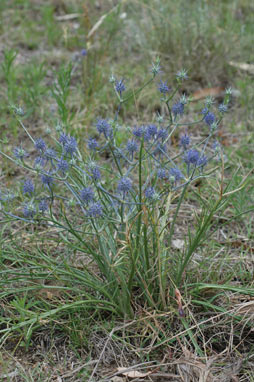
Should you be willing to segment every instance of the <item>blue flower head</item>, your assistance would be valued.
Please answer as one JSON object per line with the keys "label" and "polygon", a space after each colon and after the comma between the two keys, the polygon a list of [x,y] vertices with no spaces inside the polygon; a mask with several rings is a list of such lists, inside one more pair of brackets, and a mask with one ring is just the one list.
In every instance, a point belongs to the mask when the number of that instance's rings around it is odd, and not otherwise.
{"label": "blue flower head", "polygon": [[117,92],[117,94],[118,92],[121,97],[122,93],[123,92],[126,90],[124,83],[124,81],[122,78],[121,80],[117,81],[119,80],[115,80],[115,88]]}
{"label": "blue flower head", "polygon": [[174,180],[174,182],[176,182],[183,178],[183,175],[181,171],[176,167],[172,168],[170,168],[169,172],[170,178],[171,176]]}
{"label": "blue flower head", "polygon": [[180,147],[181,145],[184,149],[185,150],[187,149],[190,144],[190,139],[189,135],[185,133],[185,134],[180,137]]}
{"label": "blue flower head", "polygon": [[34,194],[34,185],[31,179],[26,179],[23,185],[23,192],[24,194],[28,193],[28,194],[32,195],[33,192]]}
{"label": "blue flower head", "polygon": [[227,112],[228,110],[228,106],[226,104],[222,103],[223,104],[220,104],[218,108],[220,113],[224,113],[223,114]]}
{"label": "blue flower head", "polygon": [[157,172],[157,177],[160,179],[167,179],[168,177],[167,171],[163,168],[159,168]]}
{"label": "blue flower head", "polygon": [[205,121],[207,125],[211,126],[215,121],[215,116],[212,112],[208,112],[204,118],[204,122]]}
{"label": "blue flower head", "polygon": [[34,217],[36,213],[36,209],[35,205],[31,202],[26,204],[25,205],[23,209],[23,213],[25,218],[32,218]]}
{"label": "blue flower head", "polygon": [[47,174],[42,174],[41,176],[41,180],[44,186],[49,187],[47,188],[51,188],[52,184],[53,186],[53,181],[54,181],[52,177],[51,177],[49,173],[45,173]]}
{"label": "blue flower head", "polygon": [[119,192],[125,193],[129,192],[132,188],[132,180],[130,178],[126,177],[122,177],[118,183],[118,187],[117,188]]}
{"label": "blue flower head", "polygon": [[112,131],[111,126],[108,121],[109,120],[103,119],[97,119],[96,127],[99,134],[104,134],[105,138],[107,138],[111,136]]}
{"label": "blue flower head", "polygon": [[186,152],[185,153],[184,157],[183,158],[184,162],[188,165],[192,164],[197,165],[197,163],[199,159],[199,153],[198,151],[194,149],[191,149]]}
{"label": "blue flower head", "polygon": [[148,187],[145,191],[145,197],[148,199],[153,199],[153,198],[155,195],[155,191],[153,187]]}
{"label": "blue flower head", "polygon": [[87,214],[89,217],[96,218],[101,216],[103,212],[102,211],[102,206],[100,202],[96,202],[96,203],[91,204],[89,210],[88,208]]}
{"label": "blue flower head", "polygon": [[45,213],[48,209],[48,205],[46,200],[44,199],[42,199],[39,203],[39,207],[38,205],[39,210],[41,213]]}
{"label": "blue flower head", "polygon": [[91,171],[91,175],[93,180],[97,181],[101,179],[101,174],[99,168],[96,166],[92,166],[90,170]]}
{"label": "blue flower head", "polygon": [[64,146],[68,141],[68,135],[64,133],[61,133],[60,135],[59,142]]}
{"label": "blue flower head", "polygon": [[45,150],[43,155],[46,160],[51,160],[56,158],[56,153],[54,149],[51,149],[49,148]]}
{"label": "blue flower head", "polygon": [[28,155],[25,150],[21,147],[15,147],[13,151],[13,153],[15,157],[15,158],[23,160],[24,158],[28,156]]}
{"label": "blue flower head", "polygon": [[66,143],[64,145],[64,150],[66,153],[71,155],[72,156],[73,156],[77,149],[77,142],[75,138],[71,136],[69,136]]}
{"label": "blue flower head", "polygon": [[92,187],[85,187],[87,188],[83,188],[80,193],[80,197],[82,201],[88,204],[90,202],[94,200],[94,193]]}
{"label": "blue flower head", "polygon": [[200,167],[201,167],[202,170],[203,168],[203,167],[207,165],[208,160],[206,156],[205,155],[201,155],[203,156],[200,156],[197,162],[197,166]]}
{"label": "blue flower head", "polygon": [[172,106],[172,112],[175,116],[179,115],[183,115],[184,111],[184,104],[180,102],[177,103]]}
{"label": "blue flower head", "polygon": [[220,151],[220,143],[216,140],[215,140],[212,145],[212,148],[216,154],[217,153]]}
{"label": "blue flower head", "polygon": [[39,169],[41,169],[45,166],[46,162],[46,160],[41,156],[37,156],[34,161],[34,165],[35,169],[41,170]]}
{"label": "blue flower head", "polygon": [[158,90],[164,95],[170,91],[170,89],[167,84],[167,82],[163,82],[161,79],[160,82],[158,86]]}
{"label": "blue flower head", "polygon": [[12,202],[10,201],[14,200],[15,196],[16,195],[8,190],[4,195],[0,190],[0,201],[7,202]]}
{"label": "blue flower head", "polygon": [[209,111],[207,107],[206,107],[201,111],[201,114],[205,115],[204,116],[204,120],[207,125],[211,126],[215,121],[215,115],[211,112]]}
{"label": "blue flower head", "polygon": [[39,151],[44,151],[46,150],[46,146],[45,141],[41,138],[39,138],[35,140],[35,148]]}
{"label": "blue flower head", "polygon": [[162,128],[162,129],[159,130],[157,134],[157,138],[162,140],[163,141],[168,137],[168,133],[167,130]]}
{"label": "blue flower head", "polygon": [[126,148],[127,152],[133,155],[133,153],[138,151],[138,146],[137,142],[133,139],[132,139],[128,140],[128,141],[126,145]]}
{"label": "blue flower head", "polygon": [[155,137],[157,133],[157,127],[155,125],[151,124],[147,126],[144,132],[144,139],[145,141],[149,141],[150,139],[155,138]]}
{"label": "blue flower head", "polygon": [[134,136],[138,137],[136,138],[141,138],[144,134],[145,129],[144,126],[136,126],[135,128],[134,126],[133,132],[132,132]]}
{"label": "blue flower head", "polygon": [[88,141],[87,145],[89,150],[95,151],[95,150],[99,148],[99,146],[96,139],[92,138],[89,138]]}
{"label": "blue flower head", "polygon": [[82,49],[80,53],[82,57],[83,55],[83,57],[87,56],[87,50],[86,49]]}
{"label": "blue flower head", "polygon": [[157,129],[156,125],[152,124],[151,124],[149,125],[148,125],[146,130],[148,135],[151,137],[155,137],[155,136],[157,133]]}
{"label": "blue flower head", "polygon": [[68,170],[69,166],[68,162],[62,158],[59,161],[58,159],[57,167],[60,172],[64,175],[65,175]]}

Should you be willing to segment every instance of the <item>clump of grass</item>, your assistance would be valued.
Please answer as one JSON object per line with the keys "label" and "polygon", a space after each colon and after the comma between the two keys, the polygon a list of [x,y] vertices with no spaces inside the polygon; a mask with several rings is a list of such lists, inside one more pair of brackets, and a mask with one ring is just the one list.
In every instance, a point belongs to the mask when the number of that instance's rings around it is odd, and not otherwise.
{"label": "clump of grass", "polygon": [[[161,79],[156,85],[162,102],[166,107],[166,115],[158,115],[156,121],[129,128],[120,125],[119,114],[125,103],[133,97],[133,92],[128,93],[126,81],[112,76],[110,80],[118,102],[118,107],[113,119],[97,118],[95,125],[97,134],[88,138],[85,156],[79,149],[75,137],[65,133],[58,124],[56,131],[58,138],[53,137],[54,149],[39,137],[33,137],[24,125],[24,111],[20,108],[15,109],[17,120],[34,146],[38,156],[31,161],[25,148],[21,146],[15,148],[11,157],[1,151],[2,155],[29,172],[33,177],[27,176],[16,190],[2,190],[1,201],[5,221],[21,221],[36,230],[41,226],[52,227],[59,236],[59,242],[73,251],[84,255],[80,267],[73,266],[67,257],[61,256],[55,259],[40,249],[35,260],[26,252],[20,252],[17,278],[14,271],[15,263],[12,250],[5,252],[11,264],[3,273],[4,287],[1,297],[11,299],[10,310],[15,309],[14,319],[7,318],[8,326],[1,331],[5,340],[12,331],[23,333],[24,341],[29,344],[32,333],[42,322],[65,312],[94,309],[118,317],[134,319],[139,306],[144,306],[147,310],[166,311],[170,305],[182,318],[185,314],[179,289],[193,283],[187,272],[193,255],[201,245],[205,244],[210,232],[218,229],[218,222],[225,211],[233,195],[244,188],[247,179],[240,180],[237,186],[230,181],[225,183],[223,156],[218,142],[214,140],[218,127],[227,109],[230,95],[229,89],[223,104],[215,112],[212,100],[208,98],[202,111],[198,113],[195,121],[183,121],[189,101],[185,95],[179,98],[178,89],[188,77],[185,70],[177,72],[173,87]],[[179,220],[187,193],[198,196],[200,211],[195,218],[195,227],[190,220],[181,253],[176,253],[172,248],[176,224]],[[64,126],[68,129],[67,99],[71,70],[71,66],[58,79],[54,92],[59,108],[59,116]],[[66,302],[54,308],[27,297],[42,288],[60,290],[69,297]],[[203,141],[193,143],[187,131],[180,136],[178,154],[170,143],[180,125],[186,128],[194,124],[203,124],[207,129],[207,134]],[[150,78],[135,94],[153,82],[160,72],[160,63],[158,59],[152,66]],[[214,194],[208,200],[201,192],[197,195],[192,185],[197,182],[206,182],[207,193]],[[183,318],[184,327],[197,351],[202,354],[187,321]],[[61,285],[45,286],[39,280],[59,281]],[[27,285],[14,289],[20,293],[14,295],[13,283],[22,281]],[[127,136],[119,141],[118,135],[124,128]],[[219,289],[233,290],[230,286],[223,285]],[[107,163],[103,161],[104,152],[108,157]],[[207,285],[210,289],[218,286]]]}

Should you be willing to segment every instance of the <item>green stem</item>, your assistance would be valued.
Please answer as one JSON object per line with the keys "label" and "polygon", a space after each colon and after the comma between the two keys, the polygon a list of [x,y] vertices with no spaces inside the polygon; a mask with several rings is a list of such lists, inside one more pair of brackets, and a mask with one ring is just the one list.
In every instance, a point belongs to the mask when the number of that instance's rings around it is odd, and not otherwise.
{"label": "green stem", "polygon": [[143,140],[141,142],[139,154],[139,212],[137,227],[136,247],[133,254],[133,251],[131,254],[131,263],[132,261],[130,274],[128,282],[129,300],[129,306],[130,304],[133,280],[136,267],[136,264],[139,252],[140,239],[140,235],[142,219],[142,160]]}

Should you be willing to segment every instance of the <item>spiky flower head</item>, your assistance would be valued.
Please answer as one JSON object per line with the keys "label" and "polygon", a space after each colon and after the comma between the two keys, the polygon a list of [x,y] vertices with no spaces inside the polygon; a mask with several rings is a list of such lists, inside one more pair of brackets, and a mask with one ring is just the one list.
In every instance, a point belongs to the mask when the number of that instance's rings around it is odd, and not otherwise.
{"label": "spiky flower head", "polygon": [[13,155],[18,159],[23,160],[24,158],[28,156],[28,155],[25,150],[21,147],[15,147],[13,151]]}
{"label": "spiky flower head", "polygon": [[87,215],[92,218],[97,218],[101,216],[102,216],[103,211],[102,210],[102,206],[100,202],[96,202],[96,203],[91,204],[87,212]]}
{"label": "spiky flower head", "polygon": [[200,167],[201,167],[201,169],[205,168],[203,167],[207,165],[208,161],[207,157],[205,155],[201,155],[203,156],[200,156],[197,162],[197,166]]}
{"label": "spiky flower head", "polygon": [[41,175],[41,180],[44,186],[49,187],[47,188],[51,188],[52,184],[53,186],[53,181],[54,181],[51,175],[49,174],[51,173],[46,173]]}
{"label": "spiky flower head", "polygon": [[226,104],[222,103],[223,104],[220,104],[218,108],[220,113],[226,113],[228,110],[228,106]]}
{"label": "spiky flower head", "polygon": [[184,149],[185,150],[187,149],[190,144],[190,138],[188,134],[186,133],[182,135],[181,134],[180,141],[180,147],[181,145]]}
{"label": "spiky flower head", "polygon": [[132,155],[136,152],[138,151],[138,146],[137,142],[134,139],[130,139],[130,141],[129,139],[126,145],[126,148],[127,152],[131,154]]}
{"label": "spiky flower head", "polygon": [[172,167],[174,168],[170,168],[169,172],[170,178],[172,178],[174,182],[176,182],[183,178],[183,174],[182,173],[177,167]]}
{"label": "spiky flower head", "polygon": [[34,168],[38,170],[40,170],[45,166],[46,162],[45,158],[44,158],[41,156],[37,156],[34,161]]}
{"label": "spiky flower head", "polygon": [[158,56],[155,61],[155,62],[152,63],[152,66],[151,71],[154,77],[160,73],[161,73],[160,59]]}
{"label": "spiky flower head", "polygon": [[163,168],[159,168],[157,171],[157,177],[160,179],[166,179],[168,178],[168,174],[166,170]]}
{"label": "spiky flower head", "polygon": [[110,136],[111,132],[111,126],[108,120],[99,118],[97,120],[96,127],[99,134],[104,134],[105,138],[108,138]]}
{"label": "spiky flower head", "polygon": [[158,132],[157,135],[157,139],[161,139],[163,142],[168,136],[168,131],[165,129],[161,128]]}
{"label": "spiky flower head", "polygon": [[179,115],[183,115],[184,111],[184,104],[180,102],[177,103],[172,106],[172,112],[175,116]]}
{"label": "spiky flower head", "polygon": [[144,132],[144,137],[145,141],[149,141],[150,139],[155,138],[155,137],[157,133],[157,129],[156,125],[152,124],[149,124],[146,128]]}
{"label": "spiky flower head", "polygon": [[183,81],[188,79],[187,70],[183,69],[179,70],[176,74],[176,78],[179,80]]}
{"label": "spiky flower head", "polygon": [[180,103],[183,103],[181,104],[186,105],[188,103],[188,99],[185,94],[183,94],[180,99]]}
{"label": "spiky flower head", "polygon": [[147,131],[150,136],[153,137],[157,134],[157,129],[156,125],[152,124],[149,124],[147,127]]}
{"label": "spiky flower head", "polygon": [[101,179],[101,174],[99,169],[96,165],[92,165],[90,169],[92,179],[95,181],[97,181]]}
{"label": "spiky flower head", "polygon": [[126,89],[124,83],[124,79],[120,79],[119,81],[117,80],[115,80],[115,88],[117,92],[120,96],[121,98],[122,92],[124,92]]}
{"label": "spiky flower head", "polygon": [[82,201],[88,204],[90,202],[94,200],[94,192],[92,188],[93,187],[87,187],[83,188],[80,192],[80,197]]}
{"label": "spiky flower head", "polygon": [[55,128],[56,131],[61,133],[63,129],[61,123],[58,121]]}
{"label": "spiky flower head", "polygon": [[46,145],[45,141],[41,138],[39,138],[35,140],[35,147],[38,151],[42,151],[42,152],[46,150]]}
{"label": "spiky flower head", "polygon": [[48,209],[48,204],[46,200],[44,199],[42,199],[39,203],[39,204],[38,208],[41,213],[45,213]]}
{"label": "spiky flower head", "polygon": [[134,127],[133,131],[133,135],[139,138],[143,136],[145,131],[145,130],[144,126],[137,126],[135,127]]}
{"label": "spiky flower head", "polygon": [[46,160],[51,160],[56,158],[56,153],[54,149],[49,148],[45,150],[43,155]]}
{"label": "spiky flower head", "polygon": [[215,101],[214,97],[210,96],[207,96],[205,100],[206,107],[209,108],[215,103]]}
{"label": "spiky flower head", "polygon": [[80,53],[82,57],[83,55],[83,57],[87,56],[87,50],[86,49],[82,49]]}
{"label": "spiky flower head", "polygon": [[68,170],[69,166],[68,162],[62,158],[59,161],[58,159],[57,167],[60,172],[64,175],[65,175]]}
{"label": "spiky flower head", "polygon": [[15,114],[16,114],[21,117],[22,117],[26,114],[25,113],[22,107],[14,107],[16,106],[13,107]]}
{"label": "spiky flower head", "polygon": [[68,135],[62,132],[60,135],[59,140],[60,143],[64,146],[68,141]]}
{"label": "spiky flower head", "polygon": [[112,72],[109,78],[109,82],[113,84],[114,84],[116,80],[113,74]]}
{"label": "spiky flower head", "polygon": [[195,149],[191,149],[186,152],[185,153],[184,158],[183,156],[184,162],[188,165],[192,164],[196,165],[199,159],[199,152]]}
{"label": "spiky flower head", "polygon": [[25,204],[23,210],[23,214],[25,218],[33,218],[35,215],[37,211],[36,212],[36,208],[35,206],[32,202],[28,202],[30,203]]}
{"label": "spiky flower head", "polygon": [[11,192],[8,189],[7,192],[3,193],[4,192],[0,191],[0,201],[5,202],[10,202],[14,200],[15,198],[15,194]]}
{"label": "spiky flower head", "polygon": [[159,92],[163,94],[164,95],[170,91],[169,85],[168,87],[166,80],[164,83],[161,79],[158,85],[158,88]]}
{"label": "spiky flower head", "polygon": [[209,111],[204,118],[205,123],[210,126],[215,122],[215,115],[211,112]]}
{"label": "spiky flower head", "polygon": [[33,194],[35,189],[34,186],[34,185],[31,179],[26,179],[23,185],[23,193],[26,194],[32,195]]}
{"label": "spiky flower head", "polygon": [[158,123],[162,123],[164,121],[164,117],[158,112],[157,113],[156,119]]}
{"label": "spiky flower head", "polygon": [[126,177],[122,177],[119,181],[118,184],[118,188],[117,186],[118,191],[124,193],[128,193],[132,188],[132,180],[130,178]]}
{"label": "spiky flower head", "polygon": [[148,187],[145,191],[145,197],[148,199],[153,199],[153,198],[155,195],[155,189],[152,187]]}
{"label": "spiky flower head", "polygon": [[212,145],[212,148],[215,152],[216,153],[220,152],[220,147],[221,149],[220,144],[217,140],[215,140]]}
{"label": "spiky flower head", "polygon": [[231,87],[229,87],[225,90],[225,94],[229,96],[231,96],[233,92],[233,91]]}
{"label": "spiky flower head", "polygon": [[88,149],[94,151],[99,148],[99,146],[96,139],[92,138],[89,138],[88,141],[87,145]]}
{"label": "spiky flower head", "polygon": [[206,106],[201,112],[204,116],[204,120],[207,125],[211,126],[215,121],[215,115],[211,112],[209,110]]}
{"label": "spiky flower head", "polygon": [[77,149],[77,142],[75,138],[71,136],[68,136],[67,142],[64,145],[64,149],[65,153],[70,154],[72,156],[73,156]]}

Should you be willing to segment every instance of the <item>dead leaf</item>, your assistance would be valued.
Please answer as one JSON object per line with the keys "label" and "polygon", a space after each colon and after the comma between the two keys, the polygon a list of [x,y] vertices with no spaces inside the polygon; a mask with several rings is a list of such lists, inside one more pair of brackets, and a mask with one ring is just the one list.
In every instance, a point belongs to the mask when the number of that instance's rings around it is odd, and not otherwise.
{"label": "dead leaf", "polygon": [[117,370],[123,375],[128,377],[131,378],[143,378],[151,374],[153,372],[142,373],[138,371],[133,370],[125,371],[129,369],[123,367],[119,367]]}
{"label": "dead leaf", "polygon": [[254,74],[254,64],[241,63],[233,62],[235,61],[231,61],[228,63],[232,66],[237,68],[248,72],[252,74]]}
{"label": "dead leaf", "polygon": [[111,378],[111,381],[114,382],[123,382],[123,378],[118,376],[115,376]]}
{"label": "dead leaf", "polygon": [[172,240],[172,244],[175,248],[180,249],[182,249],[183,248],[185,243],[184,240],[178,239],[174,239],[176,240]]}
{"label": "dead leaf", "polygon": [[72,13],[74,14],[69,14],[58,16],[57,16],[54,18],[58,21],[67,21],[79,18],[79,17],[83,15],[79,13]]}
{"label": "dead leaf", "polygon": [[184,317],[185,314],[184,313],[182,305],[182,297],[180,291],[176,288],[175,290],[175,294],[178,306],[179,315],[182,317]]}
{"label": "dead leaf", "polygon": [[206,88],[198,90],[194,92],[191,98],[193,101],[197,101],[205,98],[209,96],[212,97],[219,97],[224,96],[225,90],[225,88],[223,87],[214,87],[212,88]]}

